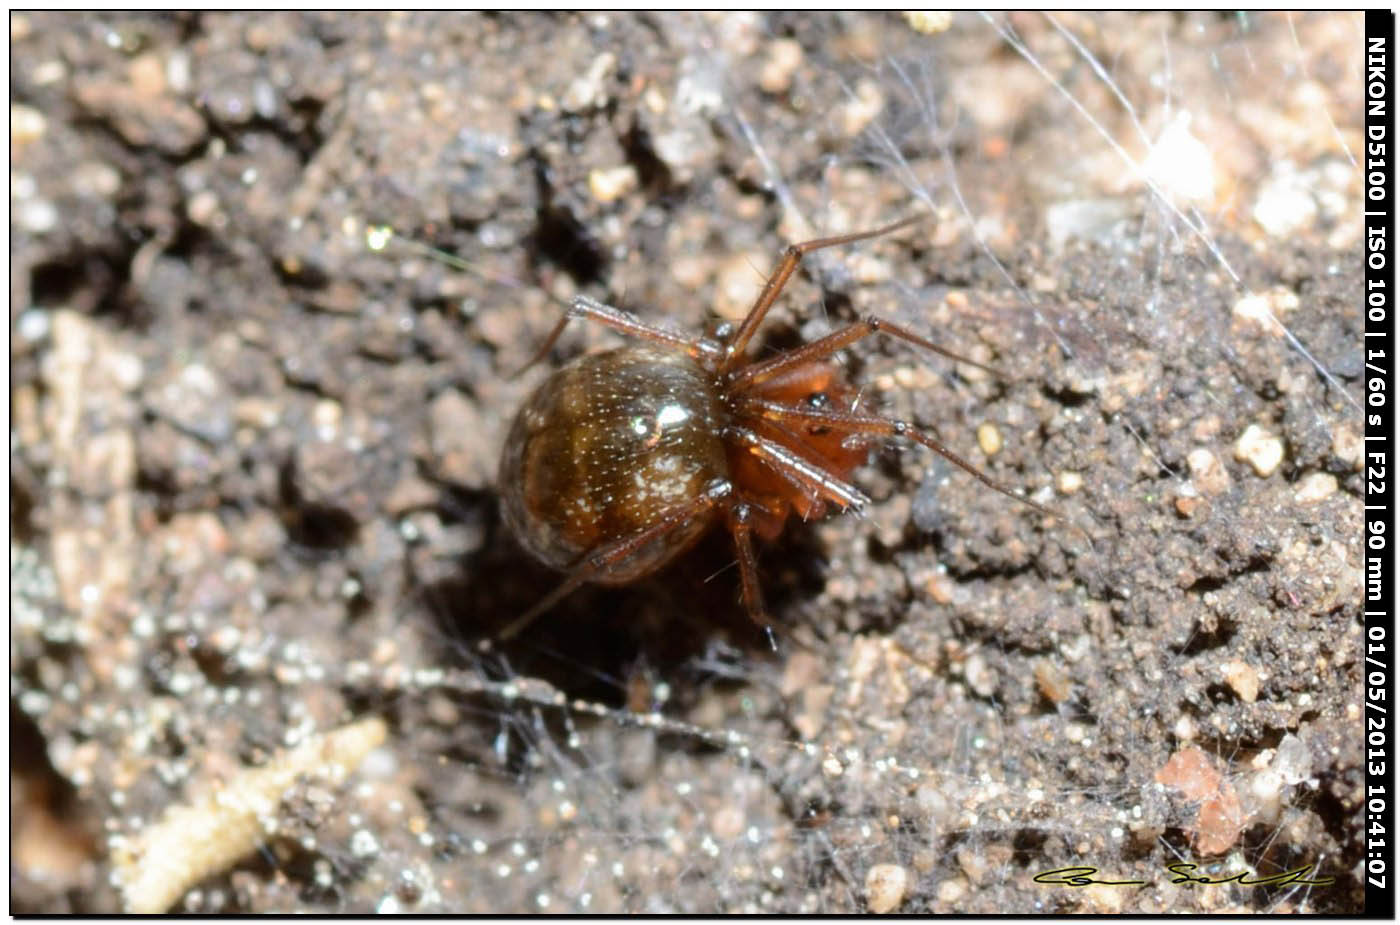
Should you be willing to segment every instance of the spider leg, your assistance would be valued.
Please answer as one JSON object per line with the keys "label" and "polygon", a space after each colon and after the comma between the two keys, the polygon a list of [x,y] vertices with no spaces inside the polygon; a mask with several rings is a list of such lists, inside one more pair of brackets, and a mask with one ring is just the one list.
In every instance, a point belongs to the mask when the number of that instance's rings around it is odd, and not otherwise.
{"label": "spider leg", "polygon": [[746,611],[753,623],[764,630],[771,649],[776,653],[777,647],[769,618],[764,605],[758,573],[757,561],[752,542],[752,512],[748,505],[736,500],[729,507],[727,520],[735,545],[740,573],[741,592]]}
{"label": "spider leg", "polygon": [[725,437],[745,447],[769,468],[800,489],[845,508],[861,511],[871,500],[856,488],[789,447],[743,427],[731,426],[725,429]]}
{"label": "spider leg", "polygon": [[1010,377],[996,369],[950,351],[898,325],[875,316],[867,316],[819,339],[759,362],[752,363],[731,374],[729,381],[731,388],[741,390],[793,369],[826,357],[874,333],[883,333],[956,361],[968,364],[1003,379]]}
{"label": "spider leg", "polygon": [[586,582],[606,573],[611,566],[722,503],[733,493],[733,486],[725,479],[715,479],[697,496],[662,513],[654,524],[632,534],[596,547],[583,555],[559,586],[497,633],[494,638],[502,641],[511,639],[536,619]]}
{"label": "spider leg", "polygon": [[688,336],[648,323],[636,315],[601,302],[585,295],[577,295],[535,354],[515,375],[519,375],[546,357],[571,319],[582,318],[593,321],[632,337],[653,342],[684,351],[693,358],[717,354],[718,348],[710,342]]}
{"label": "spider leg", "polygon": [[561,335],[572,315],[571,310],[566,310],[535,354],[523,365],[509,376],[510,379],[516,379],[547,356]]}
{"label": "spider leg", "polygon": [[866,240],[894,232],[924,220],[927,216],[920,214],[874,230],[815,239],[790,245],[786,249],[778,265],[767,280],[744,320],[724,348],[724,354],[717,371],[723,375],[740,362],[744,352],[770,308],[775,302],[789,279],[796,270],[805,254],[822,249]]}
{"label": "spider leg", "polygon": [[747,399],[741,407],[769,421],[805,426],[819,426],[846,433],[891,437],[907,437],[932,450],[992,489],[1054,519],[1074,525],[1065,515],[1018,494],[1009,487],[991,478],[940,442],[908,422],[870,415],[790,405],[758,399]]}

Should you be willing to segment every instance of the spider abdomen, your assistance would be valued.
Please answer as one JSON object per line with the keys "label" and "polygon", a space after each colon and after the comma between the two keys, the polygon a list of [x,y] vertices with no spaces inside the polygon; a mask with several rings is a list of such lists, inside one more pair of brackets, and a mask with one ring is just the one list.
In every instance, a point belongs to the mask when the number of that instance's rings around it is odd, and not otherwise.
{"label": "spider abdomen", "polygon": [[[557,370],[530,397],[515,420],[505,446],[500,471],[505,519],[522,544],[544,563],[565,570],[599,546],[653,526],[661,513],[700,496],[716,479],[728,480],[728,465],[722,436],[727,415],[714,387],[713,376],[682,352],[634,346],[580,357]],[[593,580],[610,584],[624,583],[655,570],[692,545],[713,520],[713,515],[697,517],[602,572]]]}

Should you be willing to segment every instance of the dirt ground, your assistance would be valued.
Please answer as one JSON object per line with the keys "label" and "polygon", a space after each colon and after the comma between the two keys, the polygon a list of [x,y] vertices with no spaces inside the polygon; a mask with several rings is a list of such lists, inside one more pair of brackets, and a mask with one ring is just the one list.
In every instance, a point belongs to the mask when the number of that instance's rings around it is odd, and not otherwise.
{"label": "dirt ground", "polygon": [[[1356,16],[1099,16],[588,15],[32,14],[11,16],[11,911],[211,911],[1356,912],[1362,904],[1360,252],[1360,33]],[[718,534],[665,573],[623,589],[582,589],[508,645],[478,646],[557,582],[503,531],[494,469],[513,412],[553,365],[617,338],[575,323],[546,362],[515,378],[576,291],[688,328],[742,315],[786,242],[883,224],[923,208],[927,224],[814,257],[771,316],[762,349],[790,346],[874,311],[1007,372],[1003,379],[873,338],[848,351],[849,370],[877,405],[931,429],[986,472],[1066,514],[1047,519],[914,447],[880,450],[855,478],[875,501],[864,514],[796,525],[760,556],[780,653],[742,615],[728,539]],[[1214,879],[1309,869],[1315,882],[1172,883],[1179,861]],[[1140,885],[1068,887],[1032,879],[1070,865]],[[440,247],[466,264],[456,269],[404,241]]]}

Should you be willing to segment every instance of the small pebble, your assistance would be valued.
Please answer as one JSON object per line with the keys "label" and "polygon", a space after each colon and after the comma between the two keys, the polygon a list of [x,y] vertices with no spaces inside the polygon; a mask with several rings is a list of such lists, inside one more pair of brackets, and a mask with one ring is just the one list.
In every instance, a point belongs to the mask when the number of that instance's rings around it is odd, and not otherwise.
{"label": "small pebble", "polygon": [[1331,473],[1315,472],[1302,479],[1299,484],[1294,496],[1296,502],[1300,504],[1310,504],[1318,502],[1337,492],[1338,486],[1336,478]]}
{"label": "small pebble", "polygon": [[934,573],[926,582],[924,586],[925,590],[936,603],[944,605],[951,603],[954,599],[954,585],[945,573]]}
{"label": "small pebble", "polygon": [[635,169],[631,164],[608,168],[596,168],[589,173],[589,190],[594,199],[601,203],[609,203],[615,201],[635,189],[638,184],[638,177]]}
{"label": "small pebble", "polygon": [[1246,703],[1254,703],[1257,699],[1259,691],[1259,676],[1257,670],[1243,661],[1233,660],[1221,667],[1226,681],[1239,697]]}
{"label": "small pebble", "polygon": [[311,420],[319,436],[324,440],[333,440],[340,428],[344,417],[344,411],[342,406],[339,402],[329,399],[323,399],[316,402],[311,413]]}
{"label": "small pebble", "polygon": [[888,262],[870,254],[855,254],[847,262],[847,268],[855,281],[865,285],[877,285],[889,281],[893,274],[891,266]]}
{"label": "small pebble", "polygon": [[48,335],[51,326],[49,313],[43,309],[32,308],[21,313],[17,321],[16,330],[22,340],[32,343],[38,342]]}
{"label": "small pebble", "polygon": [[943,32],[950,28],[952,23],[952,12],[944,10],[938,11],[905,11],[904,17],[909,26],[915,31],[923,34],[930,35]]}
{"label": "small pebble", "polygon": [[176,94],[183,94],[189,91],[192,80],[192,70],[190,56],[184,50],[178,50],[171,53],[166,62],[165,71],[165,81],[170,90]]}
{"label": "small pebble", "polygon": [[1073,683],[1063,668],[1046,659],[1039,659],[1034,663],[1033,672],[1039,692],[1048,700],[1056,704],[1062,703],[1070,697],[1073,692]]}
{"label": "small pebble", "polygon": [[1235,317],[1258,325],[1267,331],[1282,334],[1282,329],[1275,321],[1280,321],[1283,314],[1297,308],[1300,303],[1297,294],[1287,290],[1276,290],[1262,294],[1251,293],[1242,297],[1234,304],[1232,311]]}
{"label": "small pebble", "polygon": [[122,389],[128,392],[135,391],[144,381],[144,365],[140,357],[132,353],[123,351],[114,351],[106,357],[107,363],[107,369],[113,382]]}
{"label": "small pebble", "polygon": [[208,190],[203,190],[196,193],[189,199],[186,209],[187,217],[197,225],[207,227],[213,223],[218,212],[219,202],[216,194]]}
{"label": "small pebble", "polygon": [[1334,432],[1332,444],[1332,453],[1344,463],[1359,471],[1362,467],[1364,448],[1364,441],[1355,431],[1348,427],[1342,425]]}
{"label": "small pebble", "polygon": [[137,56],[127,64],[128,81],[133,89],[141,96],[148,99],[158,97],[165,93],[167,87],[166,80],[165,66],[159,57],[151,52]]}
{"label": "small pebble", "polygon": [[1095,883],[1084,889],[1082,895],[1085,902],[1094,912],[1113,915],[1121,913],[1128,893],[1121,887],[1114,886],[1109,884]]}
{"label": "small pebble", "polygon": [[1275,769],[1264,769],[1250,775],[1246,789],[1246,797],[1251,805],[1251,818],[1255,821],[1276,821],[1281,804],[1284,786],[1281,777]]}
{"label": "small pebble", "polygon": [[1081,475],[1076,472],[1065,470],[1058,473],[1056,477],[1056,487],[1059,492],[1066,495],[1072,494],[1080,490],[1083,486],[1083,479]]}
{"label": "small pebble", "polygon": [[1163,785],[1178,791],[1186,801],[1201,803],[1193,828],[1193,845],[1197,851],[1209,855],[1222,853],[1233,846],[1244,826],[1246,817],[1237,792],[1207,754],[1199,748],[1190,746],[1178,750],[1156,774],[1156,780]]}
{"label": "small pebble", "polygon": [[717,811],[711,822],[711,830],[716,837],[726,841],[731,841],[739,836],[744,830],[744,815],[737,807],[727,806]]}
{"label": "small pebble", "polygon": [[848,99],[837,108],[837,120],[845,137],[855,137],[865,130],[874,120],[884,108],[885,98],[879,84],[872,80],[863,79],[856,84],[853,97]]}
{"label": "small pebble", "polygon": [[979,425],[976,434],[978,443],[984,454],[989,457],[994,455],[1002,449],[1003,445],[1002,437],[997,427],[990,422]]}
{"label": "small pebble", "polygon": [[1191,114],[1182,109],[1163,130],[1153,145],[1142,165],[1143,171],[1169,199],[1182,205],[1211,203],[1215,196],[1215,170],[1211,149],[1190,130]]}
{"label": "small pebble", "polygon": [[37,182],[33,176],[27,173],[12,170],[10,176],[10,198],[12,202],[19,201],[35,196],[38,190]]}
{"label": "small pebble", "polygon": [[1200,807],[1193,836],[1193,845],[1198,852],[1207,855],[1221,854],[1233,847],[1245,825],[1246,816],[1236,789],[1227,781],[1222,784],[1219,793],[1206,799]]}
{"label": "small pebble", "polygon": [[73,189],[82,194],[106,198],[112,198],[121,188],[121,175],[115,167],[100,161],[87,161],[77,167],[72,178]]}
{"label": "small pebble", "polygon": [[982,883],[990,869],[991,863],[986,853],[982,849],[986,846],[980,845],[974,846],[965,846],[956,852],[956,859],[961,870],[974,885]]}
{"label": "small pebble", "polygon": [[893,864],[878,864],[871,867],[867,874],[866,881],[867,902],[871,912],[878,914],[886,914],[898,908],[904,900],[909,880],[909,873],[904,867]]}
{"label": "small pebble", "polygon": [[167,418],[178,427],[212,443],[221,443],[233,433],[232,402],[222,380],[207,366],[198,362],[191,362],[175,370],[167,370],[161,382],[147,400],[152,410]]}
{"label": "small pebble", "polygon": [[25,230],[35,234],[42,234],[53,230],[57,226],[59,219],[59,213],[55,206],[46,199],[40,199],[36,198],[23,203],[17,208],[15,216],[19,223]]}
{"label": "small pebble", "polygon": [[690,289],[697,289],[707,281],[712,272],[713,261],[702,257],[690,255],[682,255],[672,259],[670,269],[672,277],[677,283]]}
{"label": "small pebble", "polygon": [[1198,448],[1188,453],[1187,464],[1192,476],[1192,484],[1200,493],[1208,495],[1218,495],[1229,489],[1230,482],[1229,475],[1217,456],[1210,449]]}
{"label": "small pebble", "polygon": [[1281,775],[1283,782],[1291,786],[1299,784],[1312,775],[1312,755],[1302,740],[1292,734],[1287,734],[1280,742],[1276,750],[1272,767]]}
{"label": "small pebble", "polygon": [[45,133],[47,126],[47,119],[38,109],[22,104],[12,104],[10,116],[10,137],[12,146],[23,146],[38,140]]}
{"label": "small pebble", "polygon": [[68,68],[62,60],[50,59],[36,65],[30,73],[30,79],[37,86],[46,86],[58,83],[64,80],[68,74]]}
{"label": "small pebble", "polygon": [[1203,442],[1210,441],[1217,437],[1223,427],[1223,422],[1220,416],[1215,414],[1210,414],[1196,420],[1192,425],[1191,432],[1193,439]]}
{"label": "small pebble", "polygon": [[797,41],[790,39],[778,39],[770,44],[768,57],[764,64],[759,76],[759,84],[762,90],[771,94],[781,94],[790,89],[792,77],[803,61],[803,49]]}
{"label": "small pebble", "polygon": [[1275,471],[1283,460],[1284,448],[1281,440],[1258,425],[1250,425],[1241,436],[1235,446],[1235,456],[1237,460],[1248,463],[1260,477],[1267,477]]}
{"label": "small pebble", "polygon": [[277,93],[271,84],[266,81],[258,81],[253,88],[253,107],[260,117],[270,120],[277,115],[279,106]]}
{"label": "small pebble", "polygon": [[1217,792],[1224,777],[1203,750],[1192,745],[1180,749],[1171,756],[1166,763],[1155,775],[1157,782],[1180,791],[1188,801],[1201,801]]}
{"label": "small pebble", "polygon": [[967,893],[967,882],[958,876],[940,883],[937,892],[937,897],[940,902],[946,904],[953,904],[959,902]]}
{"label": "small pebble", "polygon": [[605,51],[596,57],[586,73],[573,82],[567,89],[560,100],[561,107],[567,112],[578,112],[602,105],[608,100],[606,84],[613,76],[616,70],[617,58],[613,53]]}
{"label": "small pebble", "polygon": [[1190,490],[1175,499],[1174,506],[1179,515],[1189,518],[1199,509],[1202,502],[1201,498],[1195,493],[1193,488],[1188,484],[1185,488]]}
{"label": "small pebble", "polygon": [[360,859],[372,857],[379,852],[379,845],[373,834],[368,830],[362,829],[356,831],[352,837],[350,846],[352,855]]}
{"label": "small pebble", "polygon": [[1317,214],[1317,204],[1305,180],[1291,170],[1283,170],[1268,182],[1261,191],[1254,208],[1252,218],[1270,235],[1277,238],[1286,237],[1312,224]]}
{"label": "small pebble", "polygon": [[970,688],[978,695],[984,697],[989,697],[995,692],[998,678],[995,670],[990,667],[983,656],[979,653],[975,653],[968,657],[964,665],[963,672]]}

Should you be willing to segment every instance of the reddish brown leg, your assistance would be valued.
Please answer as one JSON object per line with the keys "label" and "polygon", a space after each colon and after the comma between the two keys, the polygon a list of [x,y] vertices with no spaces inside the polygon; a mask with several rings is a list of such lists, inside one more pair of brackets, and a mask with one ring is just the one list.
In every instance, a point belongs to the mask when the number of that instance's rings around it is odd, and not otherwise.
{"label": "reddish brown leg", "polygon": [[847,509],[862,510],[870,499],[857,489],[791,448],[743,427],[732,426],[725,429],[725,437],[746,447],[767,466],[795,486]]}
{"label": "reddish brown leg", "polygon": [[549,609],[586,582],[606,573],[608,568],[725,501],[733,493],[733,487],[728,481],[717,479],[695,498],[669,509],[660,516],[655,524],[629,536],[601,545],[585,554],[558,587],[496,634],[496,640],[509,640]]}
{"label": "reddish brown leg", "polygon": [[704,354],[712,354],[715,348],[705,342],[650,324],[633,314],[603,303],[584,295],[577,295],[573,300],[564,316],[559,320],[537,352],[516,375],[543,359],[554,346],[569,321],[574,318],[582,318],[599,323],[629,336],[679,349],[696,358]]}
{"label": "reddish brown leg", "polygon": [[751,620],[764,630],[771,648],[776,652],[777,646],[763,600],[758,573],[757,561],[752,542],[752,513],[748,505],[742,502],[734,502],[730,507],[728,514],[728,525],[734,540],[740,573],[741,593],[746,610]]}
{"label": "reddish brown leg", "polygon": [[547,356],[561,335],[571,317],[571,312],[566,310],[535,354],[522,366],[509,377],[513,379],[520,376]]}
{"label": "reddish brown leg", "polygon": [[731,388],[740,390],[801,366],[826,357],[874,333],[884,333],[956,361],[968,364],[1001,378],[1010,378],[996,369],[949,351],[894,323],[872,316],[868,316],[815,341],[785,352],[766,360],[748,365],[735,372],[730,379]]}
{"label": "reddish brown leg", "polygon": [[845,433],[854,433],[888,437],[908,437],[931,449],[990,488],[1057,520],[1072,523],[1063,515],[1018,494],[1009,487],[995,481],[938,441],[907,422],[889,419],[877,416],[826,410],[783,404],[757,399],[747,399],[742,406],[746,411],[773,422],[804,426],[817,425]]}
{"label": "reddish brown leg", "polygon": [[768,279],[746,317],[725,347],[725,354],[718,368],[720,374],[726,373],[737,364],[767,313],[800,263],[805,254],[822,249],[866,240],[894,232],[924,220],[926,215],[917,215],[875,230],[821,238],[793,244],[786,249],[780,262]]}

